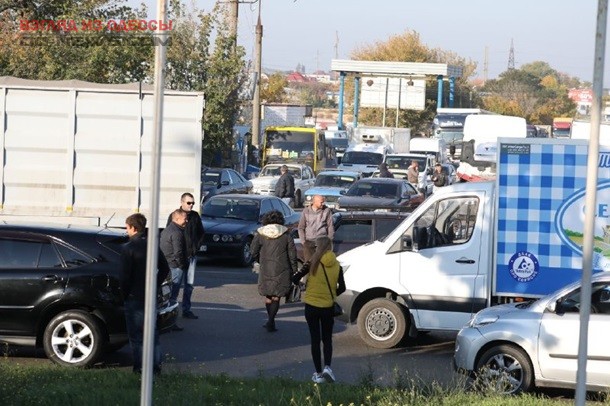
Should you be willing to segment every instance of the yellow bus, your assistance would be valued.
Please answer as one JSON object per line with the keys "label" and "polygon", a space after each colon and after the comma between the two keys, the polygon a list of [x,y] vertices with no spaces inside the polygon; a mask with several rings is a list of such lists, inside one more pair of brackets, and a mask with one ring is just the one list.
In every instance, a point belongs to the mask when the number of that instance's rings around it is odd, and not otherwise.
{"label": "yellow bus", "polygon": [[262,153],[263,151],[262,162],[263,166],[269,163],[284,163],[293,162],[308,164],[316,173],[324,168],[324,152],[323,134],[312,127],[267,127],[264,132]]}

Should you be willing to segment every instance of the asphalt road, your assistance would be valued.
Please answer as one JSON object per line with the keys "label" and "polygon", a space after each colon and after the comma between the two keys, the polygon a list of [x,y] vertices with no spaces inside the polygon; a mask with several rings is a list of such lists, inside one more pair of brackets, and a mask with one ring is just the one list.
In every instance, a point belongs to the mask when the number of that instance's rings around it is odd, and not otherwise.
{"label": "asphalt road", "polygon": [[[203,374],[225,374],[236,377],[287,377],[299,380],[309,380],[314,370],[310,352],[309,334],[303,314],[303,304],[282,304],[276,319],[277,332],[269,333],[261,326],[266,320],[264,302],[257,290],[257,276],[248,268],[239,268],[220,260],[214,261],[200,260],[196,274],[192,310],[199,316],[198,320],[178,319],[185,331],[168,333],[161,336],[161,343],[164,356],[164,371],[177,370]],[[455,333],[432,333],[423,337],[413,346],[384,350],[369,348],[360,340],[356,327],[336,321],[333,341],[334,353],[332,366],[338,381],[357,384],[367,382],[382,385],[394,385],[407,379],[428,382],[436,381],[442,385],[449,385],[464,379],[452,371],[451,362]],[[49,363],[42,350],[20,349],[11,347],[5,361],[18,363]],[[128,345],[120,350],[107,356],[98,366],[131,369],[131,357]]]}

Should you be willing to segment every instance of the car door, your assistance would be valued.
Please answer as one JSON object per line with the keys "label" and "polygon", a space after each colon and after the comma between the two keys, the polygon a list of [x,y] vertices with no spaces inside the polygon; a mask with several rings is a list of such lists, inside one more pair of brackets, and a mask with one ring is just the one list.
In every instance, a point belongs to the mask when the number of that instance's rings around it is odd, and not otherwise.
{"label": "car door", "polygon": [[37,317],[45,306],[58,300],[62,297],[68,280],[66,268],[50,238],[42,234],[16,232],[10,231],[0,231],[0,335],[33,335],[37,324]]}
{"label": "car door", "polygon": [[[485,202],[485,191],[478,191],[469,196],[462,195],[437,198],[394,243],[388,251],[388,255],[399,255],[400,283],[411,296],[404,298],[417,320],[417,326],[421,329],[445,329],[456,330],[462,327],[470,318],[472,314],[485,306],[487,293],[487,267],[490,260],[487,245],[482,245],[482,234],[484,211],[481,202]],[[413,241],[413,247],[408,246],[407,241]]]}
{"label": "car door", "polygon": [[[541,374],[545,379],[576,383],[576,378],[580,325],[580,287],[563,297],[555,312],[545,311],[542,316],[538,342],[538,360]],[[587,384],[607,386],[610,381],[610,349],[607,336],[610,329],[610,283],[595,283],[592,288],[591,311],[588,330],[587,361]]]}
{"label": "car door", "polygon": [[335,231],[333,239],[334,252],[339,255],[352,249],[370,242],[372,239],[372,220],[368,219],[349,219],[343,218],[335,224]]}

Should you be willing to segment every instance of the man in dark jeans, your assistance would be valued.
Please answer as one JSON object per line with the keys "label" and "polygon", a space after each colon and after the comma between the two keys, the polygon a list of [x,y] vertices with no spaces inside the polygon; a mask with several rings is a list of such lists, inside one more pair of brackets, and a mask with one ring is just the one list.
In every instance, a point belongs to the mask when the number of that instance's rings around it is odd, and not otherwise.
{"label": "man in dark jeans", "polygon": [[[121,292],[123,296],[128,337],[132,349],[133,363],[133,372],[140,373],[142,366],[142,355],[144,324],[144,312],[146,277],[146,267],[147,245],[145,230],[147,220],[144,215],[137,213],[126,218],[126,229],[130,241],[124,245],[121,254]],[[169,267],[163,255],[160,251],[158,255],[157,274],[157,288],[159,288],[169,273]],[[161,352],[159,340],[158,328],[155,327],[153,369],[154,373],[161,373]]]}
{"label": "man in dark jeans", "polygon": [[[182,307],[182,317],[189,319],[198,319],[198,316],[193,313],[191,309],[191,299],[194,288],[194,277],[197,261],[197,253],[203,240],[204,232],[203,225],[199,213],[193,209],[195,202],[193,195],[187,192],[182,194],[180,210],[186,214],[186,224],[183,229],[186,254],[188,265],[187,270],[183,273],[179,280],[175,280],[176,297],[181,286],[183,286]],[[170,214],[167,224],[168,227],[172,222],[172,215]]]}
{"label": "man in dark jeans", "polygon": [[[294,193],[295,189],[294,178],[288,171],[287,165],[282,165],[280,169],[281,175],[276,184],[275,189],[275,195],[289,205],[294,201]],[[296,202],[292,205],[296,206]]]}

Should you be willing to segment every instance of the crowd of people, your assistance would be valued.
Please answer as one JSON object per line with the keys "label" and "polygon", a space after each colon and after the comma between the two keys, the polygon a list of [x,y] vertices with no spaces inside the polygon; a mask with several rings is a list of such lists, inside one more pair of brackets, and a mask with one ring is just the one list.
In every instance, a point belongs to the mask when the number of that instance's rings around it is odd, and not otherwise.
{"label": "crowd of people", "polygon": [[[294,240],[284,222],[283,213],[275,210],[265,214],[250,247],[253,257],[259,264],[258,293],[263,296],[268,318],[263,327],[270,333],[278,331],[275,319],[280,307],[280,300],[287,295],[292,284],[298,284],[305,279],[304,312],[311,339],[311,354],[315,370],[311,378],[314,383],[334,382],[336,378],[331,368],[332,358],[332,334],[334,323],[334,299],[345,290],[343,272],[333,251],[332,240],[334,232],[331,210],[327,207],[323,196],[315,195],[311,207],[304,209],[298,227],[298,234],[303,242],[305,262],[300,271],[297,267],[297,255]],[[170,303],[176,303],[182,288],[182,318],[199,319],[191,308],[191,298],[194,288],[194,277],[197,259],[196,254],[203,240],[204,231],[200,215],[193,208],[195,202],[192,194],[184,193],[181,197],[180,206],[169,215],[167,225],[160,235],[156,282],[158,289],[167,277],[171,274],[172,285]],[[121,255],[121,289],[125,304],[125,314],[129,341],[132,351],[134,373],[141,373],[144,329],[144,313],[147,247],[146,232],[146,218],[140,212],[129,216],[125,221],[129,241],[123,247]],[[158,328],[154,331],[153,373],[161,373],[161,353]],[[286,185],[286,199],[291,189],[289,179]],[[183,328],[176,324],[172,330],[181,332]]]}

